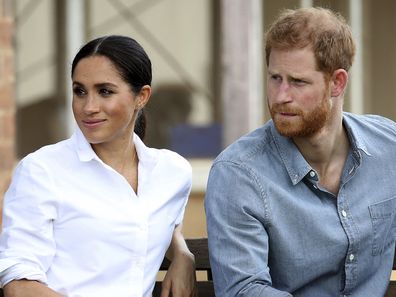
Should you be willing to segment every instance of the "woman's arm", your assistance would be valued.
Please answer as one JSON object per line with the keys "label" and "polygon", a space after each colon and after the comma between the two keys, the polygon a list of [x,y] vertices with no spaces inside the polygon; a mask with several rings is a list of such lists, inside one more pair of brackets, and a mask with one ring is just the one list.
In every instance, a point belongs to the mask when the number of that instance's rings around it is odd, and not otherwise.
{"label": "woman's arm", "polygon": [[196,286],[195,263],[194,255],[189,251],[181,231],[183,225],[179,224],[174,230],[171,243],[165,256],[172,262],[162,283],[161,297],[166,297],[170,296],[177,297],[192,297],[196,296]]}
{"label": "woman's arm", "polygon": [[14,280],[26,279],[38,281],[42,284],[47,282],[46,274],[53,260],[56,250],[56,245],[53,234],[54,227],[54,223],[57,218],[57,204],[56,200],[57,194],[52,182],[51,173],[41,162],[35,159],[30,155],[18,164],[15,170],[12,182],[4,197],[3,207],[2,228],[0,244],[0,288]]}
{"label": "woman's arm", "polygon": [[38,297],[36,296],[45,297],[62,297],[62,296],[49,288],[45,285],[37,281],[23,280],[15,280],[5,285],[3,289],[5,297]]}

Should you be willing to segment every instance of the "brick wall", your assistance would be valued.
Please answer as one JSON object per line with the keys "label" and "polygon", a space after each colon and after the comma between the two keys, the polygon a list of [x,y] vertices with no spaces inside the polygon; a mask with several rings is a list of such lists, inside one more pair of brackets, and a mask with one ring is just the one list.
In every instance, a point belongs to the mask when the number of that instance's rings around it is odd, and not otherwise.
{"label": "brick wall", "polygon": [[15,164],[15,94],[14,85],[15,81],[14,68],[14,57],[13,40],[14,28],[12,14],[12,0],[0,0],[0,200],[0,206],[2,201],[4,193],[8,186],[11,174]]}

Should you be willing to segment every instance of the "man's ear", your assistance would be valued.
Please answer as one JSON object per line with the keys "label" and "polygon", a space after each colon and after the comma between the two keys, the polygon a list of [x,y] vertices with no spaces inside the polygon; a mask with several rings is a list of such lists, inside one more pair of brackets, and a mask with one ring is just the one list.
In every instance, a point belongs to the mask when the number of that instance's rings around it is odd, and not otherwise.
{"label": "man's ear", "polygon": [[137,105],[137,109],[141,109],[146,105],[150,98],[152,90],[150,86],[148,85],[144,85],[139,92],[136,99],[137,99],[138,103]]}
{"label": "man's ear", "polygon": [[330,79],[331,91],[331,96],[333,97],[337,97],[343,94],[346,88],[348,80],[348,72],[343,69],[336,69]]}

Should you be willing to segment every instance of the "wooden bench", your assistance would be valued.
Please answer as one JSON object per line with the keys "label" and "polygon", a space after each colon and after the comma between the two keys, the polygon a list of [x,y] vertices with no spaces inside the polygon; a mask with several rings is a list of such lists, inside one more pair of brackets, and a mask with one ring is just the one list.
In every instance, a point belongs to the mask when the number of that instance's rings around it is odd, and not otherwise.
{"label": "wooden bench", "polygon": [[[195,256],[197,271],[205,271],[207,274],[207,281],[198,281],[198,297],[215,297],[213,284],[208,251],[207,238],[201,238],[199,239],[186,239],[187,244],[190,250]],[[384,297],[396,297],[396,280],[392,280],[389,284],[388,289]],[[161,287],[159,282],[157,282],[153,293],[153,297],[160,297]],[[166,271],[169,267],[170,262],[165,259],[161,266],[160,270]],[[396,271],[396,248],[395,250],[395,255],[393,265],[393,270]]]}
{"label": "wooden bench", "polygon": [[[384,297],[395,297],[396,295],[396,278],[395,280],[391,280],[389,284],[388,289]],[[393,267],[394,273],[396,270],[396,248],[395,250],[395,254],[394,258]]]}
{"label": "wooden bench", "polygon": [[[207,238],[200,238],[198,239],[186,239],[187,244],[192,253],[195,255],[196,265],[197,271],[203,271],[206,275],[203,280],[199,280],[197,283],[198,289],[198,297],[215,297],[211,271],[209,260],[208,251]],[[390,282],[387,292],[384,297],[396,297],[396,279]],[[157,282],[154,289],[153,297],[159,297],[161,290],[161,283]],[[169,268],[170,262],[166,260],[164,260],[161,266],[160,270],[165,271]],[[393,266],[393,270],[396,271],[396,251]],[[0,297],[3,297],[3,293],[0,288]]]}
{"label": "wooden bench", "polygon": [[[209,258],[207,238],[198,238],[194,239],[186,239],[186,242],[190,250],[195,256],[196,268],[196,272],[203,272],[198,275],[197,280],[197,285],[198,293],[197,297],[215,297]],[[153,293],[153,297],[160,297],[161,289],[161,282],[157,282],[154,289]],[[160,271],[166,271],[169,267],[170,263],[166,258],[161,265]],[[203,278],[203,280],[200,279]]]}

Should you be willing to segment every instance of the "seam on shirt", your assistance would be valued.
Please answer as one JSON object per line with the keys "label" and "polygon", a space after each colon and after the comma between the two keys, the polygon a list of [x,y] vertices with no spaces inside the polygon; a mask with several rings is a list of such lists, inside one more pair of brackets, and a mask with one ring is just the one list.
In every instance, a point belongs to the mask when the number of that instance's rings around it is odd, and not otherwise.
{"label": "seam on shirt", "polygon": [[238,162],[229,160],[218,160],[213,163],[212,168],[216,165],[221,164],[235,166],[247,172],[254,182],[258,187],[260,195],[260,197],[263,203],[264,210],[264,214],[263,218],[264,218],[265,227],[269,227],[271,226],[270,213],[270,209],[268,201],[268,198],[265,192],[264,188],[259,181],[259,180],[256,174],[247,166]]}

